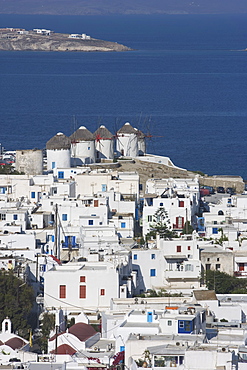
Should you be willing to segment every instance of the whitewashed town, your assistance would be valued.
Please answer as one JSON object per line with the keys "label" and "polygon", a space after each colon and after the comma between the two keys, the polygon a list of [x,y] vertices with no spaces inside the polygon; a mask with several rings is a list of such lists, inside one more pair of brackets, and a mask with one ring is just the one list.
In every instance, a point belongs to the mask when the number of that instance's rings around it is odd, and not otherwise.
{"label": "whitewashed town", "polygon": [[[174,367],[185,370],[247,369],[247,297],[245,293],[247,272],[247,195],[244,179],[236,176],[208,176],[177,167],[169,157],[147,154],[146,144],[151,135],[147,135],[127,122],[113,135],[103,124],[93,133],[82,125],[69,137],[59,132],[46,143],[46,149],[3,151],[1,166],[12,165],[16,172],[0,173],[0,252],[1,278],[11,277],[16,288],[15,301],[19,306],[26,289],[32,287],[33,301],[30,308],[33,319],[26,332],[16,324],[16,310],[5,311],[0,328],[0,368],[37,369],[128,369],[149,368],[155,370]],[[236,286],[222,291],[229,278]],[[4,295],[0,279],[0,297]],[[6,292],[6,301],[11,299]]]}

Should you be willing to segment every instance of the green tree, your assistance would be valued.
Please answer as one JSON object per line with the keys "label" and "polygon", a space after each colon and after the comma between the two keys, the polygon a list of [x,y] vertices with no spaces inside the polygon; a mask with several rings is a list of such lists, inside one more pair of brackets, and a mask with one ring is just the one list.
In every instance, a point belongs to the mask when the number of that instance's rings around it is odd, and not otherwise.
{"label": "green tree", "polygon": [[12,322],[13,328],[14,331],[18,330],[19,335],[26,337],[28,337],[28,331],[30,327],[31,310],[33,306],[34,300],[34,294],[33,289],[21,280],[14,275],[13,271],[0,271],[0,323],[8,316]]}
{"label": "green tree", "polygon": [[225,241],[228,241],[228,237],[224,234],[224,232],[222,228],[220,228],[217,230],[221,232],[221,236],[220,238],[215,240],[216,243],[222,245],[223,245],[224,240]]}
{"label": "green tree", "polygon": [[209,290],[215,290],[216,293],[221,294],[236,294],[238,293],[247,294],[247,288],[246,290],[247,283],[247,279],[241,279],[232,276],[223,272],[222,272],[215,270],[207,270],[205,275],[205,279],[206,285]]}
{"label": "green tree", "polygon": [[55,315],[47,312],[46,312],[42,315],[41,326],[41,330],[42,336],[39,341],[40,349],[46,353],[47,353],[48,342],[48,338],[49,340],[51,330],[54,330],[55,326]]}
{"label": "green tree", "polygon": [[192,233],[194,230],[192,226],[191,225],[190,221],[186,221],[183,228],[182,234],[192,234]]}
{"label": "green tree", "polygon": [[156,234],[159,234],[160,237],[164,239],[170,239],[177,236],[175,232],[172,229],[170,225],[170,221],[168,217],[168,214],[164,207],[160,207],[155,213],[153,217],[153,222],[150,226],[150,231],[151,232],[147,233],[146,238],[147,240],[151,238],[151,237],[155,239],[156,239]]}

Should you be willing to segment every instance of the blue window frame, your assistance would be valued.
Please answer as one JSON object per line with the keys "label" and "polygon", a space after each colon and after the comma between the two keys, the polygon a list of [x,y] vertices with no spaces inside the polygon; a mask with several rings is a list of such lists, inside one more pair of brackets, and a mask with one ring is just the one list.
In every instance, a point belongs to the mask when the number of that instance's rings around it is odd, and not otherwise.
{"label": "blue window frame", "polygon": [[51,237],[51,241],[54,242],[55,242],[55,236],[53,234]]}
{"label": "blue window frame", "polygon": [[16,214],[13,215],[13,220],[17,220],[18,219],[18,215]]}
{"label": "blue window frame", "polygon": [[163,203],[160,203],[160,206],[163,206]]}
{"label": "blue window frame", "polygon": [[102,192],[106,192],[107,190],[107,185],[106,184],[102,184]]}
{"label": "blue window frame", "polygon": [[125,350],[125,346],[120,346],[120,352],[126,351]]}
{"label": "blue window frame", "polygon": [[88,220],[88,225],[93,225],[94,223],[94,221],[92,220]]}
{"label": "blue window frame", "polygon": [[62,221],[67,221],[67,214],[62,214]]}
{"label": "blue window frame", "polygon": [[193,320],[178,320],[178,333],[191,333],[193,330],[194,324]]}
{"label": "blue window frame", "polygon": [[156,269],[150,269],[150,276],[152,277],[156,276]]}
{"label": "blue window frame", "polygon": [[126,223],[125,222],[121,222],[121,228],[126,228]]}
{"label": "blue window frame", "polygon": [[134,260],[137,260],[137,254],[134,254],[133,257]]}
{"label": "blue window frame", "polygon": [[0,194],[5,194],[5,193],[7,190],[7,188],[5,187],[0,187]]}
{"label": "blue window frame", "polygon": [[151,254],[151,259],[155,259],[155,254]]}
{"label": "blue window frame", "polygon": [[212,228],[212,233],[214,234],[218,234],[218,228]]}
{"label": "blue window frame", "polygon": [[147,312],[147,322],[153,322],[153,313],[151,312]]}
{"label": "blue window frame", "polygon": [[56,166],[56,162],[52,162],[52,168],[53,170]]}
{"label": "blue window frame", "polygon": [[60,179],[64,179],[64,171],[58,171],[58,178]]}
{"label": "blue window frame", "polygon": [[35,192],[31,192],[31,198],[35,198]]}

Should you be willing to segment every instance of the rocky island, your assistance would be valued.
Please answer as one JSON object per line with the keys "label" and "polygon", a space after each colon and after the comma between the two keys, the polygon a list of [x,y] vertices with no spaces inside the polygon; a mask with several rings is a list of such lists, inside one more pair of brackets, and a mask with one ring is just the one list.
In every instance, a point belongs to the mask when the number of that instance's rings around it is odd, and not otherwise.
{"label": "rocky island", "polygon": [[0,28],[0,50],[11,51],[62,51],[60,52],[77,51],[85,52],[100,51],[104,52],[111,51],[127,51],[131,49],[121,44],[92,38],[92,37],[85,34],[72,34],[56,33],[50,30],[42,29],[34,29],[30,31],[14,28]]}

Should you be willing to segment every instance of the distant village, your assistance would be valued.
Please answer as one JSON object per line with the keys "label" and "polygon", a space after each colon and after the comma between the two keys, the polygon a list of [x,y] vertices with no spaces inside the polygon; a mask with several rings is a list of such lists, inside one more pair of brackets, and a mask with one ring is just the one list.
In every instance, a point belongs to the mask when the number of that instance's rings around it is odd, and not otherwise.
{"label": "distant village", "polygon": [[[82,125],[69,137],[59,132],[46,143],[46,149],[3,151],[0,167],[13,166],[16,172],[0,174],[0,256],[1,274],[18,276],[17,303],[24,286],[31,286],[35,295],[33,310],[37,320],[28,337],[21,336],[20,328],[13,326],[14,314],[10,311],[0,324],[0,367],[8,369],[77,369],[90,370],[101,369],[124,370],[176,368],[186,370],[247,369],[247,295],[241,293],[217,293],[216,286],[223,285],[228,276],[240,283],[247,277],[247,197],[243,178],[230,176],[206,177],[175,166],[169,157],[146,154],[147,135],[127,122],[114,135],[103,124],[93,133]],[[42,350],[35,344],[51,317],[55,320],[48,331],[46,350]],[[166,169],[179,176],[157,176],[155,168]],[[139,173],[142,165],[149,175],[144,181]],[[206,282],[209,272],[212,277],[211,286]],[[121,171],[121,162],[127,169]]]}
{"label": "distant village", "polygon": [[[7,28],[0,28],[0,33],[4,38],[4,35],[11,38],[11,32],[12,34],[25,35],[36,35],[34,34],[45,36],[50,36],[54,34],[54,31],[46,29],[35,28],[32,30],[28,30],[21,28],[15,28],[9,27]],[[90,40],[92,38],[84,33],[82,34],[69,34],[68,37],[69,38],[86,40]]]}

